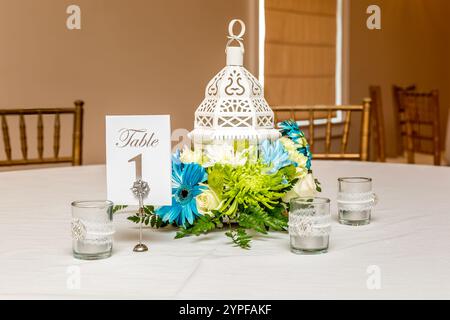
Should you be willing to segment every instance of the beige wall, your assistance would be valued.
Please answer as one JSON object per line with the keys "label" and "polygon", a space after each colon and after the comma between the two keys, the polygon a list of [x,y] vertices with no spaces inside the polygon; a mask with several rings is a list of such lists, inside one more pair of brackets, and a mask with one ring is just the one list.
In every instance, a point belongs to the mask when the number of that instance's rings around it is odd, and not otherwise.
{"label": "beige wall", "polygon": [[[450,103],[450,49],[449,45],[450,37],[450,25],[447,20],[450,15],[450,0],[350,0],[350,77],[349,82],[350,88],[350,102],[357,103],[368,94],[369,85],[382,85],[383,107],[385,121],[388,155],[392,156],[396,154],[397,147],[395,138],[396,126],[394,119],[391,88],[393,84],[404,85],[417,84],[420,90],[439,89],[441,96],[441,134],[444,138],[448,107]],[[382,11],[382,29],[373,31],[369,30],[365,27],[367,18],[366,9],[370,4],[378,4]]]}
{"label": "beige wall", "polygon": [[[0,108],[44,106],[70,106],[74,100],[80,98],[86,100],[84,155],[85,163],[104,163],[104,115],[109,114],[172,114],[172,128],[192,128],[194,111],[202,99],[204,87],[209,80],[224,64],[224,46],[226,41],[227,21],[237,16],[247,22],[246,47],[246,66],[257,75],[257,53],[258,41],[257,0],[79,0],[75,1],[57,0],[0,0]],[[349,101],[358,104],[368,93],[368,86],[375,83],[382,86],[389,156],[395,154],[396,146],[391,91],[391,85],[416,83],[422,90],[440,89],[441,95],[443,133],[447,109],[450,104],[450,25],[446,20],[450,13],[450,0],[350,0],[349,36]],[[68,31],[65,26],[67,5],[76,3],[80,5],[82,12],[82,31]],[[369,31],[365,26],[367,16],[366,9],[372,3],[382,7],[382,31]],[[29,129],[29,139],[34,138],[34,124]],[[15,156],[19,156],[20,149],[16,140]],[[0,157],[4,157],[2,145],[0,140]],[[46,134],[51,136],[51,128],[47,128]],[[51,138],[47,150],[51,153]],[[70,140],[70,132],[65,133]]]}
{"label": "beige wall", "polygon": [[[253,72],[257,72],[257,0],[69,0],[0,0],[0,108],[44,106],[71,106],[75,99],[85,99],[84,163],[101,163],[105,161],[104,128],[104,115],[109,114],[172,114],[172,128],[192,129],[194,112],[202,99],[207,82],[223,67],[225,62],[224,49],[226,42],[228,20],[238,17],[247,22],[248,33],[245,38],[247,67]],[[66,27],[66,7],[71,4],[80,5],[82,13],[82,30],[69,32]],[[5,156],[1,147],[0,158]]]}

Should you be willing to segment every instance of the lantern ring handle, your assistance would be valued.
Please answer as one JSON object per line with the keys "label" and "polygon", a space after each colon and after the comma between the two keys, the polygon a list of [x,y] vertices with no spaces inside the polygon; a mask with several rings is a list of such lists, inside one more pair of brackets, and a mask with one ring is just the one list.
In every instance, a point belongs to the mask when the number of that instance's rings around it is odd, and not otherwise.
{"label": "lantern ring handle", "polygon": [[[234,19],[232,20],[231,20],[228,27],[229,35],[230,38],[237,38],[242,40],[243,35],[245,34],[246,28],[245,24],[242,20],[238,19]],[[237,35],[234,34],[233,29],[237,21],[240,24],[241,28],[241,30],[239,34]]]}
{"label": "lantern ring handle", "polygon": [[[233,41],[237,41],[239,44],[243,52],[244,52],[243,38],[242,38],[245,33],[246,29],[245,24],[242,20],[238,19],[234,19],[230,21],[228,28],[229,35],[228,36],[228,41],[226,47],[230,47],[229,46]],[[233,31],[234,25],[237,23],[239,23],[241,27],[239,34],[235,35]]]}

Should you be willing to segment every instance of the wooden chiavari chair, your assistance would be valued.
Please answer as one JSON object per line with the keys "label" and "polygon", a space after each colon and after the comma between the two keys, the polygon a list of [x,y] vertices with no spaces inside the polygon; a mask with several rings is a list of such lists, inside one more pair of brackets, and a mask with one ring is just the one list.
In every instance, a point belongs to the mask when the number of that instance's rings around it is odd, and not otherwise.
{"label": "wooden chiavari chair", "polygon": [[386,161],[385,144],[385,135],[384,120],[382,106],[382,101],[381,90],[380,86],[370,86],[369,89],[370,97],[372,101],[371,106],[372,132],[374,133],[373,137],[373,141],[376,146],[377,152],[377,161],[384,162]]}
{"label": "wooden chiavari chair", "polygon": [[400,95],[400,105],[404,111],[405,118],[406,138],[406,146],[407,162],[411,164],[415,162],[415,153],[429,154],[433,156],[434,165],[440,166],[441,162],[440,132],[439,115],[439,94],[437,90],[428,93],[424,93],[403,91]]}
{"label": "wooden chiavari chair", "polygon": [[[314,133],[316,125],[325,127],[325,153],[313,153],[314,159],[345,160],[353,160],[368,161],[369,134],[370,124],[370,113],[371,99],[364,99],[363,104],[359,105],[335,106],[281,106],[272,108],[275,115],[275,122],[277,125],[280,113],[289,113],[291,119],[297,121],[308,120],[307,136],[310,146],[312,152],[314,152],[314,147],[317,140]],[[361,116],[360,149],[358,153],[347,153],[352,113],[360,111]],[[339,125],[343,127],[342,134],[337,135],[333,135],[332,130],[332,126],[338,124],[333,124],[332,120],[337,111],[342,111],[344,119]],[[336,153],[331,152],[332,139],[341,138],[340,148],[340,152]],[[296,117],[299,113],[308,114],[308,119]],[[324,119],[325,124],[315,124],[316,119]]]}
{"label": "wooden chiavari chair", "polygon": [[392,90],[393,97],[394,111],[395,120],[397,127],[397,155],[403,155],[407,143],[406,138],[406,126],[405,111],[403,107],[400,102],[400,97],[402,92],[415,92],[417,88],[415,84],[405,87],[393,85]]}
{"label": "wooden chiavari chair", "polygon": [[[30,165],[45,164],[70,163],[74,166],[78,166],[82,164],[82,138],[83,110],[84,101],[76,100],[74,108],[46,108],[24,109],[1,109],[0,112],[4,149],[6,156],[6,160],[0,160],[0,166]],[[72,155],[65,157],[59,156],[61,127],[60,114],[73,114],[73,126],[72,149]],[[12,159],[12,153],[9,129],[7,120],[9,116],[19,116],[20,143],[22,156],[22,159]],[[37,158],[28,158],[28,146],[25,117],[31,115],[37,115]],[[54,115],[53,148],[53,157],[44,157],[44,126],[43,115]]]}

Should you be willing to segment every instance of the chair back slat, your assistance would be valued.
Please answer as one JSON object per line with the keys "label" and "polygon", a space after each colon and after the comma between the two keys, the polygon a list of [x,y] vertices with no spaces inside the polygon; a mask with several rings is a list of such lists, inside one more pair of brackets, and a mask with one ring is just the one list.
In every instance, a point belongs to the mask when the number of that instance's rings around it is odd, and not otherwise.
{"label": "chair back slat", "polygon": [[37,147],[39,159],[43,159],[44,144],[43,142],[44,136],[43,118],[41,113],[38,113],[37,132]]}
{"label": "chair back slat", "polygon": [[433,147],[434,145],[434,164],[437,165],[441,165],[441,161],[440,132],[440,117],[439,108],[440,110],[439,103],[439,93],[437,90],[433,90],[432,93],[431,101],[430,110],[435,110],[435,112],[432,112],[432,119],[434,123],[432,127],[432,133],[434,140]]}
{"label": "chair back slat", "polygon": [[59,154],[60,146],[60,132],[61,128],[60,121],[60,114],[58,113],[55,114],[54,125],[54,141],[53,145],[54,157],[57,158]]}
{"label": "chair back slat", "polygon": [[[440,133],[439,112],[439,92],[436,90],[426,93],[403,91],[400,96],[400,107],[404,110],[406,147],[407,159],[408,163],[415,163],[415,153],[418,152],[432,154],[434,158],[434,165],[440,165],[441,161]],[[425,144],[425,140],[432,143]]]}
{"label": "chair back slat", "polygon": [[[325,106],[307,106],[303,105],[297,106],[277,106],[272,108],[276,119],[281,118],[276,114],[289,112],[290,115],[294,114],[307,112],[309,114],[308,121],[308,139],[312,151],[318,140],[325,140],[325,153],[314,153],[314,159],[352,160],[368,161],[368,148],[370,117],[370,111],[371,99],[365,99],[362,105]],[[347,153],[347,147],[349,139],[350,123],[350,118],[353,112],[359,112],[362,114],[361,121],[360,149],[359,153]],[[325,137],[316,137],[314,131],[317,126],[324,126],[319,124],[315,116],[316,112],[324,115],[325,125]],[[340,153],[331,153],[332,140],[340,137],[341,148]],[[332,120],[337,111],[342,111],[345,115],[345,120],[341,123],[334,124]],[[333,126],[343,124],[343,134],[339,134],[333,135]],[[305,121],[305,119],[298,119],[295,117],[291,120],[298,121]]]}
{"label": "chair back slat", "polygon": [[11,160],[12,156],[11,144],[10,143],[9,131],[7,121],[5,116],[3,114],[2,117],[2,129],[4,145],[5,153],[8,160]]}
{"label": "chair back slat", "polygon": [[386,161],[386,154],[385,129],[384,122],[382,101],[381,90],[381,86],[370,86],[369,89],[370,97],[372,101],[371,106],[372,131],[374,135],[372,140],[376,146],[376,157],[377,161],[384,162]]}
{"label": "chair back slat", "polygon": [[[2,131],[6,160],[0,159],[0,166],[29,165],[45,164],[70,163],[73,165],[82,165],[82,136],[83,108],[84,102],[80,100],[76,100],[74,108],[45,108],[23,109],[0,109],[0,114],[2,125]],[[70,156],[60,156],[61,142],[61,122],[60,115],[65,114],[73,115],[72,153]],[[7,120],[7,116],[19,116],[19,127],[22,155],[22,159],[12,159],[12,154],[9,130]],[[37,115],[37,157],[30,159],[28,156],[28,148],[26,130],[26,121],[25,116],[30,115]],[[54,115],[53,152],[53,157],[46,157],[44,154],[44,122],[43,115]]]}
{"label": "chair back slat", "polygon": [[371,99],[367,98],[368,99],[364,99],[363,104],[361,130],[361,138],[360,142],[361,144],[360,148],[361,152],[361,160],[364,161],[368,161],[368,154],[370,130],[370,115]]}
{"label": "chair back slat", "polygon": [[295,111],[293,110],[291,110],[290,115],[291,118],[294,118],[295,116]]}
{"label": "chair back slat", "polygon": [[402,154],[405,149],[407,144],[406,138],[407,132],[406,134],[405,110],[401,102],[401,94],[404,92],[415,92],[417,88],[415,84],[405,87],[394,85],[392,87],[392,92],[394,108],[394,113],[396,121],[397,127],[397,143],[398,147],[397,148],[398,154]]}
{"label": "chair back slat", "polygon": [[82,139],[82,126],[83,112],[83,108],[84,102],[81,100],[76,100],[75,103],[74,124],[73,145],[73,165],[81,165],[82,149],[81,151]]}
{"label": "chair back slat", "polygon": [[343,132],[342,138],[341,149],[341,154],[345,154],[347,149],[349,133],[351,120],[351,111],[350,110],[345,112],[345,116]]}
{"label": "chair back slat", "polygon": [[21,148],[23,159],[27,159],[28,157],[27,153],[28,149],[27,142],[26,130],[26,126],[24,116],[23,114],[20,114],[19,118],[20,136]]}
{"label": "chair back slat", "polygon": [[332,112],[333,111],[329,110],[327,111],[327,115],[326,134],[326,152],[328,155],[331,151],[331,141],[332,123]]}
{"label": "chair back slat", "polygon": [[[309,140],[310,148],[313,153],[314,149],[314,112],[311,108],[311,110],[309,110]],[[293,119],[295,119],[294,117]]]}

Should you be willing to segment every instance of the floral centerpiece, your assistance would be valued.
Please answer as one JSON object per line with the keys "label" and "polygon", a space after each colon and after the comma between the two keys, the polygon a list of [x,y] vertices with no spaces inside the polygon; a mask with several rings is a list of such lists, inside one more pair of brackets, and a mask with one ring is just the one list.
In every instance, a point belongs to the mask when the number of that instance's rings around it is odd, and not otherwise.
{"label": "floral centerpiece", "polygon": [[[245,26],[241,20],[232,20],[229,26],[229,40],[226,47],[227,64],[208,84],[205,91],[205,97],[195,113],[195,128],[190,134],[194,147],[176,151],[172,157],[172,205],[157,208],[145,207],[144,223],[158,228],[171,223],[179,228],[176,238],[207,233],[212,230],[226,228],[226,234],[238,247],[249,248],[251,239],[250,231],[265,234],[270,230],[281,231],[286,230],[288,220],[286,212],[291,198],[299,196],[311,196],[321,188],[313,177],[311,167],[311,154],[307,140],[295,121],[289,120],[278,124],[280,130],[274,129],[274,114],[264,98],[263,88],[252,74],[243,67],[244,46],[242,42]],[[233,35],[233,25],[237,22],[241,23],[241,32],[237,35]],[[136,223],[141,221],[138,215],[128,218]],[[238,42],[239,46],[229,46],[234,41]]]}
{"label": "floral centerpiece", "polygon": [[[286,231],[288,219],[286,213],[291,198],[301,196],[313,196],[320,188],[320,184],[313,177],[311,166],[311,155],[307,141],[295,121],[289,120],[279,124],[282,137],[276,141],[265,140],[261,143],[258,160],[252,161],[248,156],[249,148],[239,151],[229,148],[223,148],[220,152],[208,147],[205,156],[187,148],[172,155],[172,205],[157,208],[147,207],[143,223],[156,227],[172,224],[179,228],[175,238],[182,238],[189,235],[201,235],[216,229],[226,229],[226,234],[238,247],[250,248],[251,235],[250,231],[265,234],[270,230],[279,231]],[[136,215],[128,218],[135,222],[139,222],[140,217]]]}

